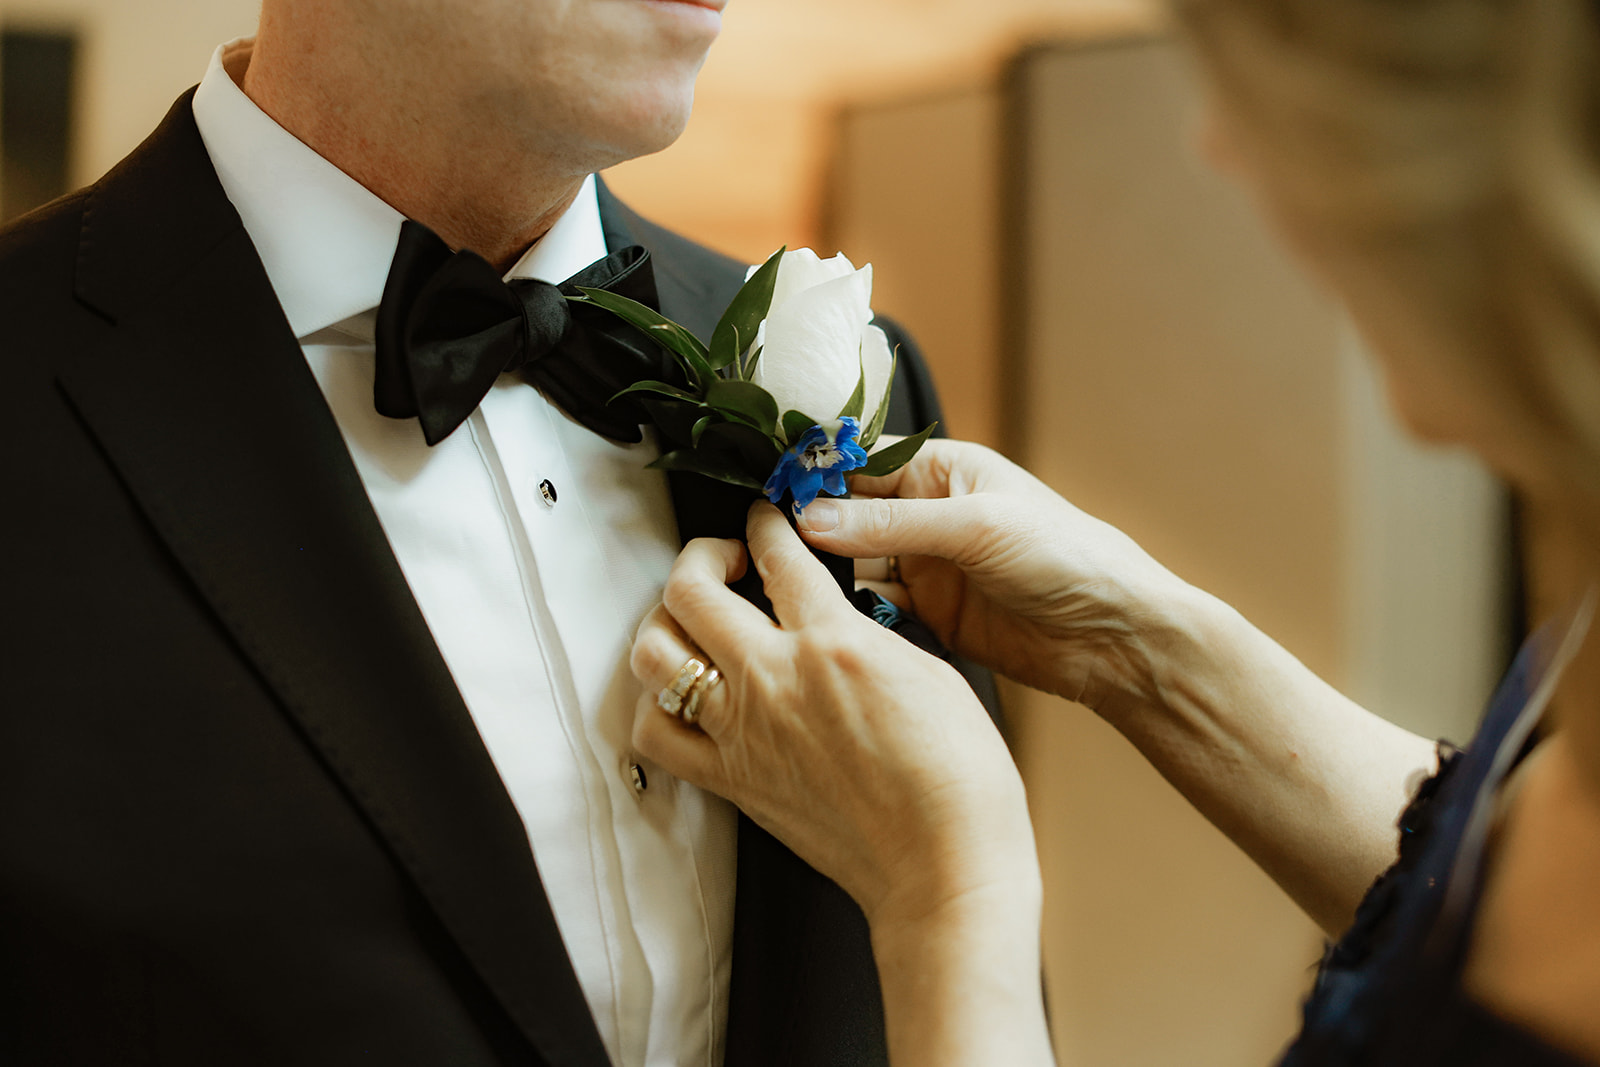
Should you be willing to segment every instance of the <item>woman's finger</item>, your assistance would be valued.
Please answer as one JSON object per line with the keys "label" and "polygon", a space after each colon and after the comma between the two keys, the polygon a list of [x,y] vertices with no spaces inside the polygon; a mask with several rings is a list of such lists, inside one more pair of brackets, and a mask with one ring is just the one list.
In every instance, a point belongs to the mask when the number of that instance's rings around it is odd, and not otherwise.
{"label": "woman's finger", "polygon": [[646,618],[636,637],[629,664],[661,715],[677,719],[715,736],[723,733],[728,721],[728,691],[721,679],[723,669],[709,652],[699,649],[662,604],[658,605]]}
{"label": "woman's finger", "polygon": [[749,510],[747,532],[751,557],[762,578],[764,589],[782,626],[788,628],[802,627],[812,620],[849,609],[833,577],[798,537],[780,512],[763,500]]}
{"label": "woman's finger", "polygon": [[744,547],[736,541],[715,539],[694,539],[686,546],[671,570],[663,594],[664,603],[671,616],[693,642],[720,663],[731,663],[763,633],[773,630],[773,624],[762,612],[727,587],[727,583],[743,575],[747,560]]}
{"label": "woman's finger", "polygon": [[636,632],[630,659],[630,668],[635,677],[648,688],[660,674],[664,656],[668,656],[673,646],[688,647],[692,642],[664,606],[658,603],[644,618]]}
{"label": "woman's finger", "polygon": [[802,538],[813,547],[849,557],[930,556],[961,562],[971,557],[992,517],[978,498],[963,497],[942,499],[820,499],[803,511],[798,522]]}
{"label": "woman's finger", "polygon": [[665,713],[656,705],[654,692],[646,691],[636,704],[632,738],[633,748],[642,756],[667,773],[702,788],[725,794],[726,788],[717,743],[712,736]]}

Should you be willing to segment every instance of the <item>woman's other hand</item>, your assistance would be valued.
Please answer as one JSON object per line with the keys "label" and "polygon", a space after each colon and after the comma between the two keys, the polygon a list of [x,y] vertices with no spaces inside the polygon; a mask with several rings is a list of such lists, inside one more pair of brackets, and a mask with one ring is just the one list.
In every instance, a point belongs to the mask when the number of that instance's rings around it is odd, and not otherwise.
{"label": "woman's other hand", "polygon": [[1123,533],[1075,508],[1026,471],[981,445],[931,439],[909,464],[885,478],[858,478],[851,484],[857,499],[816,501],[803,512],[799,523],[805,540],[818,549],[856,558],[897,557],[907,606],[953,650],[1012,678],[1110,713],[1156,702],[1165,608],[1198,593],[1157,563]]}
{"label": "woman's other hand", "polygon": [[[685,548],[668,579],[663,604],[647,617],[636,638],[631,666],[646,688],[637,712],[634,742],[639,751],[671,773],[732,800],[756,821],[851,894],[874,924],[937,910],[957,898],[1001,884],[1036,898],[1038,874],[1022,783],[1005,744],[968,685],[954,669],[859,614],[776,509],[762,502],[750,510],[749,550],[778,618],[777,625],[726,587],[746,569],[745,549],[736,541],[695,540]],[[716,664],[724,680],[703,694],[695,727],[658,708],[655,697],[692,655]]]}
{"label": "woman's other hand", "polygon": [[803,512],[802,535],[815,547],[859,559],[896,556],[908,606],[953,649],[1019,681],[1089,705],[1124,734],[1187,799],[1251,856],[1331,935],[1343,931],[1370,882],[1395,859],[1394,821],[1405,804],[1412,775],[1433,765],[1432,744],[1361,710],[1223,603],[1176,578],[1119,531],[1072,506],[1029,474],[982,446],[940,440],[928,442],[911,463],[884,479],[858,479],[851,488],[869,498],[815,503]]}

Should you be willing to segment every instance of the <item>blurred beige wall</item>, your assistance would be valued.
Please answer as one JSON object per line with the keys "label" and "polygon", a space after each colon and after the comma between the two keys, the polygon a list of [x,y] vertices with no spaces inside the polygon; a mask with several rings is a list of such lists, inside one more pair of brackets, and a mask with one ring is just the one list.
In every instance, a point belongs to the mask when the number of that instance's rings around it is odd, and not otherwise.
{"label": "blurred beige wall", "polygon": [[[1081,506],[1127,531],[1180,575],[1232,603],[1325,677],[1339,679],[1345,665],[1340,613],[1341,549],[1338,318],[1285,261],[1243,197],[1188,152],[1194,100],[1171,45],[1155,42],[1043,52],[1020,71],[1022,140],[1013,163],[1027,172],[1014,186],[1022,247],[1011,251],[1027,295],[1009,306],[1023,318],[1017,449],[1035,473]],[[1320,950],[1315,928],[1260,871],[1192,809],[1111,730],[1084,710],[1036,694],[1019,692],[1016,705],[1050,901],[1046,924],[1047,975],[1060,1024],[1057,1046],[1066,1062],[1204,1067],[1270,1063],[1294,1029],[1296,1009]]]}
{"label": "blurred beige wall", "polygon": [[911,315],[916,340],[939,386],[946,434],[999,447],[1002,437],[999,374],[1001,257],[1000,173],[996,165],[1001,147],[1001,105],[993,88],[979,87],[848,109],[840,114],[835,132],[834,159],[821,225],[824,241],[874,263],[874,305],[891,315]]}

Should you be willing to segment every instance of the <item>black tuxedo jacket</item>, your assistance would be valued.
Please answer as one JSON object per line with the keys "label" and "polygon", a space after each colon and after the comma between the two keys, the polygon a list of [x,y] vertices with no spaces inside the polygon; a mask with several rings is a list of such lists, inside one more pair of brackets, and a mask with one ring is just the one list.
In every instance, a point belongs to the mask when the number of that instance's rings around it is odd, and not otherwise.
{"label": "black tuxedo jacket", "polygon": [[[608,1061],[556,929],[525,834],[414,601],[246,233],[216,179],[184,97],[145,144],[96,185],[39,210],[0,232],[0,341],[6,421],[3,529],[4,669],[0,674],[0,1064],[529,1064],[600,1067]],[[864,919],[843,893],[741,817],[728,1063],[734,1067],[884,1063],[880,1001]],[[744,267],[647,223],[602,191],[607,241],[652,249],[664,312],[704,336],[743,279]],[[749,494],[693,477],[674,478],[682,534],[740,535]],[[892,428],[905,433],[936,417],[933,396],[916,354],[903,347]]]}

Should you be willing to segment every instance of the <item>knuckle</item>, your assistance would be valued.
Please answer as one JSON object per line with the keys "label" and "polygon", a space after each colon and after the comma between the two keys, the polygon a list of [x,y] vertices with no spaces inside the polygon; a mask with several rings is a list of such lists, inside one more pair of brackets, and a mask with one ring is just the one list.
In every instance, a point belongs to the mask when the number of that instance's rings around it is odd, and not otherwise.
{"label": "knuckle", "polygon": [[663,591],[663,602],[667,611],[678,621],[691,616],[706,602],[708,595],[707,584],[700,575],[675,570],[669,577]]}
{"label": "knuckle", "polygon": [[663,589],[663,602],[670,612],[675,604],[681,604],[686,596],[690,596],[698,582],[680,569],[674,569],[669,575]]}
{"label": "knuckle", "polygon": [[763,581],[783,585],[791,581],[796,569],[798,561],[796,556],[780,549],[774,549],[761,554],[757,559],[757,570]]}
{"label": "knuckle", "polygon": [[674,650],[675,640],[659,628],[651,627],[642,633],[634,645],[630,658],[630,665],[636,676],[645,681],[659,676],[668,668],[668,662]]}
{"label": "knuckle", "polygon": [[896,500],[891,499],[873,500],[867,511],[867,532],[870,536],[881,538],[890,536],[895,531],[899,516],[899,511]]}
{"label": "knuckle", "polygon": [[873,660],[858,644],[835,640],[828,650],[829,660],[835,669],[848,676],[858,676],[864,673],[872,666]]}
{"label": "knuckle", "polygon": [[857,656],[854,644],[836,631],[835,627],[807,627],[796,634],[796,662],[810,666],[847,669]]}

